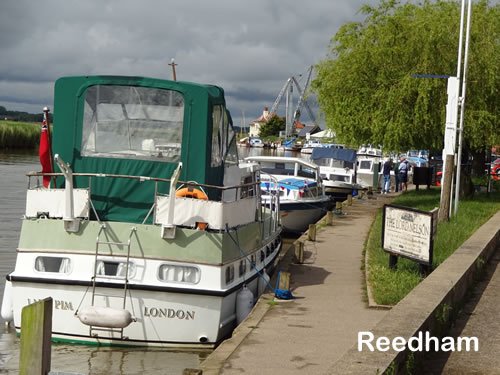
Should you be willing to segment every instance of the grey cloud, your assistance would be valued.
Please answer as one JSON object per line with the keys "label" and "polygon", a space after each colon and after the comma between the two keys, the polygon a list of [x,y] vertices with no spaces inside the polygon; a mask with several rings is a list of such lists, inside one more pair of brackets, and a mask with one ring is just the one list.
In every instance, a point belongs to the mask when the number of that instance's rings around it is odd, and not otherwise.
{"label": "grey cloud", "polygon": [[15,103],[22,109],[38,103],[42,107],[52,101],[53,82],[61,76],[98,74],[139,75],[171,79],[170,58],[176,58],[178,79],[219,85],[226,90],[228,107],[232,110],[235,125],[245,110],[245,120],[250,121],[261,115],[263,107],[271,106],[288,76],[297,76],[326,55],[329,40],[343,23],[358,19],[357,11],[363,3],[374,3],[378,0],[314,0],[307,3],[297,0],[256,0],[251,2],[240,0],[183,1],[151,0],[140,2],[129,0],[89,0],[80,2],[67,0],[2,1],[0,8],[0,102]]}

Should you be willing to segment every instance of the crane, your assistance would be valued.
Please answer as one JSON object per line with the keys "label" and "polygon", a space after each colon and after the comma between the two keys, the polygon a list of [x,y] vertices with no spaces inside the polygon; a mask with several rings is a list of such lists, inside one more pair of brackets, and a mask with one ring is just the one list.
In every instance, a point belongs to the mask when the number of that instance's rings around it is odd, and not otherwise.
{"label": "crane", "polygon": [[311,109],[306,100],[306,93],[309,85],[312,72],[313,66],[308,67],[308,73],[306,83],[303,90],[295,77],[290,77],[286,82],[280,91],[276,99],[271,108],[270,112],[275,114],[278,107],[285,93],[287,94],[286,122],[287,128],[286,135],[289,136],[289,113],[291,97],[293,93],[293,86],[295,85],[300,96],[298,104],[296,109],[295,109],[291,126],[291,133],[294,133],[296,125],[300,118],[302,109],[305,106],[312,121],[316,124],[316,119]]}

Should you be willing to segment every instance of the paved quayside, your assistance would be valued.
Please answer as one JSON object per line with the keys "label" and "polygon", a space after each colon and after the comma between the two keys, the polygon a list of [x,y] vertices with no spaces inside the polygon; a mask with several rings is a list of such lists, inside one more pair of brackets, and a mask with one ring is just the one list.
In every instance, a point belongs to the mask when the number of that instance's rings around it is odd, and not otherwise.
{"label": "paved quayside", "polygon": [[316,242],[305,242],[305,264],[294,264],[293,251],[289,251],[278,268],[291,272],[291,291],[298,298],[291,302],[280,302],[276,305],[268,304],[272,297],[260,301],[249,318],[235,331],[232,339],[226,341],[202,364],[203,374],[258,374],[319,374],[328,372],[332,365],[357,342],[357,335],[360,330],[369,330],[385,316],[386,310],[368,309],[366,300],[363,273],[361,269],[364,243],[377,210],[390,201],[390,196],[377,195],[377,199],[353,199],[353,205],[344,209],[345,215],[335,216],[333,226],[325,226],[318,230]]}

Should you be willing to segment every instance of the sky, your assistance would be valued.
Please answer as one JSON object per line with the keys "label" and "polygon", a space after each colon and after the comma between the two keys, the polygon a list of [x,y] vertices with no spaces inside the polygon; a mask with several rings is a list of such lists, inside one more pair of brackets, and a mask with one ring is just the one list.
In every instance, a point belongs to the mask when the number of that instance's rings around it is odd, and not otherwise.
{"label": "sky", "polygon": [[[54,83],[59,77],[74,75],[125,75],[172,79],[171,59],[175,57],[177,80],[219,85],[225,90],[226,104],[232,115],[234,125],[247,124],[259,117],[265,107],[271,107],[289,77],[294,76],[304,86],[308,68],[327,57],[329,41],[343,24],[363,19],[358,12],[363,4],[377,5],[377,0],[226,0],[84,0],[1,0],[0,5],[0,105],[12,110],[40,113],[45,105],[52,109]],[[312,96],[310,104],[317,118],[318,108]],[[277,112],[284,116],[285,104],[284,98]],[[303,111],[302,122],[311,122],[307,112]],[[296,93],[294,99],[295,106],[299,99]]]}

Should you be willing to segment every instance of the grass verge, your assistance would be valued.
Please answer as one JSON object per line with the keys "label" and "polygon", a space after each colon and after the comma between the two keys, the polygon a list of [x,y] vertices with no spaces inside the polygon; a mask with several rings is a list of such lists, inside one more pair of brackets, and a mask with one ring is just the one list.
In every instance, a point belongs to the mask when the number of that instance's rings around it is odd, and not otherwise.
{"label": "grass verge", "polygon": [[28,123],[8,121],[0,121],[0,149],[28,149],[37,147],[39,145],[41,130],[41,123]]}
{"label": "grass verge", "polygon": [[[399,258],[396,270],[389,270],[389,255],[382,250],[381,246],[382,224],[382,209],[377,215],[370,232],[365,250],[369,252],[369,281],[375,303],[383,305],[395,305],[408,294],[422,279],[419,273],[419,264],[404,258]],[[500,209],[500,193],[496,192],[487,197],[486,194],[480,194],[476,193],[472,199],[460,199],[458,214],[449,221],[439,224],[437,234],[434,241],[433,270],[438,266],[459,247],[482,225]],[[440,188],[431,188],[430,190],[410,191],[394,199],[391,203],[425,211],[429,211],[439,206],[440,198]]]}

